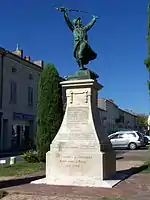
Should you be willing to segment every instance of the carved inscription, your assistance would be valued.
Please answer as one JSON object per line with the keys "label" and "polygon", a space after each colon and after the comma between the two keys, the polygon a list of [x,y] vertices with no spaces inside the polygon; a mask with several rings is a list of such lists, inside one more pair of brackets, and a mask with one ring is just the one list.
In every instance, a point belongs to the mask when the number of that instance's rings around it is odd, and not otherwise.
{"label": "carved inscription", "polygon": [[65,166],[66,167],[73,167],[78,168],[82,165],[86,164],[88,161],[88,160],[92,159],[92,156],[72,156],[68,155],[66,156],[62,156],[60,159],[60,164]]}
{"label": "carved inscription", "polygon": [[67,123],[75,123],[73,124],[80,123],[88,123],[88,118],[89,112],[87,107],[70,107],[68,108],[67,117]]}
{"label": "carved inscription", "polygon": [[84,131],[88,125],[89,117],[89,112],[87,107],[69,107],[67,113],[67,126],[70,131],[70,133],[69,138],[71,139],[75,139],[75,138],[79,140],[84,139],[85,137],[85,133],[87,136],[87,130],[86,132]]}

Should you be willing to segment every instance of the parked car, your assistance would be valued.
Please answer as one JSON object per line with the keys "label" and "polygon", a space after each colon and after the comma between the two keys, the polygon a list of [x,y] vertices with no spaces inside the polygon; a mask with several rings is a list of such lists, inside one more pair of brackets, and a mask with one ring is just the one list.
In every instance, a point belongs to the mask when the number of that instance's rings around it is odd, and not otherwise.
{"label": "parked car", "polygon": [[120,131],[116,132],[108,136],[108,137],[110,140],[112,144],[112,147],[115,148],[128,148],[132,150],[139,148],[143,146],[144,146],[145,142],[144,144],[144,136],[140,133],[137,131]]}
{"label": "parked car", "polygon": [[150,144],[150,136],[146,135],[146,136],[148,139],[148,144]]}
{"label": "parked car", "polygon": [[143,134],[144,136],[145,143],[146,145],[150,144],[150,136],[145,134]]}
{"label": "parked car", "polygon": [[144,137],[144,142],[145,146],[149,144],[149,140],[147,136],[145,134]]}

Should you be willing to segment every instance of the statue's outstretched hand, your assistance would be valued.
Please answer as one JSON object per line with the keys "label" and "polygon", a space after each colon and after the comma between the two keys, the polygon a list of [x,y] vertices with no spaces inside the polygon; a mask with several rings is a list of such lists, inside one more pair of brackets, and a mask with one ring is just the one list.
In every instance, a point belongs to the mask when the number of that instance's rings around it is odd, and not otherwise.
{"label": "statue's outstretched hand", "polygon": [[66,12],[66,8],[64,7],[60,7],[56,9],[61,12]]}
{"label": "statue's outstretched hand", "polygon": [[93,15],[91,16],[95,19],[98,19],[100,17]]}

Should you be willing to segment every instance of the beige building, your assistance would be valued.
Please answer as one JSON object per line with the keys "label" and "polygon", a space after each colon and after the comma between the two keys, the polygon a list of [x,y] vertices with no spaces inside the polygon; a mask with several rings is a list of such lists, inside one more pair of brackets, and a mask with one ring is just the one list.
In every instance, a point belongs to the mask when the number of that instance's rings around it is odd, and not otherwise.
{"label": "beige building", "polygon": [[120,120],[119,123],[120,127],[130,129],[137,129],[138,127],[137,115],[131,111],[129,110],[127,110],[119,109],[120,116]]}
{"label": "beige building", "polygon": [[16,51],[10,52],[0,47],[0,151],[5,151],[9,150],[13,148],[15,149],[20,147],[23,143],[26,137],[33,138],[35,133],[36,113],[37,92],[37,88],[40,74],[43,68],[43,61],[31,61],[29,56],[23,57],[23,51],[17,47]]}
{"label": "beige building", "polygon": [[98,108],[100,108],[100,114],[101,112],[100,116],[102,116],[102,120],[104,117],[103,124],[104,128],[106,133],[110,133],[109,132],[116,129],[117,127],[116,121],[119,117],[119,109],[117,105],[112,101],[114,100],[101,98],[99,99],[98,100]]}
{"label": "beige building", "polygon": [[98,106],[100,114],[101,119],[101,123],[102,123],[106,134],[108,134],[112,132],[122,128],[129,129],[137,129],[138,125],[137,120],[137,115],[135,114],[131,111],[121,109],[115,104],[113,100],[109,99],[100,98],[99,100],[98,98]]}

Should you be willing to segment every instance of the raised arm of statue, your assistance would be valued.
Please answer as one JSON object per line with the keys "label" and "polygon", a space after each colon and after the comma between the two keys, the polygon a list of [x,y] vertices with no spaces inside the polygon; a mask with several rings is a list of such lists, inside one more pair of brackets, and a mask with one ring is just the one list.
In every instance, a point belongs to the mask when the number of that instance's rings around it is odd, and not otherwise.
{"label": "raised arm of statue", "polygon": [[60,7],[55,9],[57,9],[57,10],[64,13],[64,18],[67,24],[71,31],[75,30],[74,29],[74,27],[70,19],[69,18],[67,11],[68,9],[64,7]]}
{"label": "raised arm of statue", "polygon": [[87,31],[91,29],[95,23],[98,17],[94,16],[93,15],[93,19],[85,26],[85,28]]}
{"label": "raised arm of statue", "polygon": [[73,31],[74,29],[74,27],[70,19],[69,18],[68,13],[66,12],[64,12],[64,18],[70,30]]}

